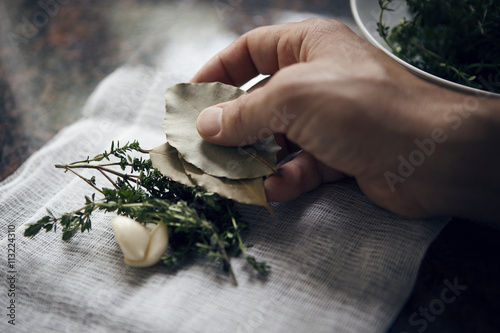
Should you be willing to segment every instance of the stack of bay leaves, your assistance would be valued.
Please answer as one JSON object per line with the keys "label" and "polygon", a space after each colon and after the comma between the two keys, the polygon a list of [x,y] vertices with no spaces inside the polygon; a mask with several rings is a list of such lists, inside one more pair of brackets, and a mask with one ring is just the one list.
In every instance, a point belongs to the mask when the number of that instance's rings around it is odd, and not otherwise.
{"label": "stack of bay leaves", "polygon": [[163,124],[163,129],[166,135],[167,142],[149,152],[153,166],[165,176],[187,186],[198,186],[227,198],[243,203],[265,206],[271,213],[272,211],[267,202],[263,182],[263,177],[276,172],[276,154],[280,148],[272,136],[264,139],[252,145],[241,145],[237,147],[230,147],[211,144],[203,139],[199,134],[196,126],[197,118],[201,111],[208,107],[224,102],[234,100],[247,92],[233,86],[215,82],[213,83],[181,83],[168,88],[165,95],[166,111]]}

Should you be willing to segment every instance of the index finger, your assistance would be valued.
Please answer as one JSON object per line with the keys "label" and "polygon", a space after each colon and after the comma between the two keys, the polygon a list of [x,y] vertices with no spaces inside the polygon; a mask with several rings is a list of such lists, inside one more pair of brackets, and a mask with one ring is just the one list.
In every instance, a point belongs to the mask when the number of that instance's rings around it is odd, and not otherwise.
{"label": "index finger", "polygon": [[[292,63],[298,62],[298,58],[294,56],[300,52],[294,52],[293,47],[295,45],[300,48],[300,43],[293,43],[289,40],[294,34],[287,33],[294,24],[287,24],[283,25],[269,26],[257,28],[243,35],[207,62],[191,80],[192,83],[203,82],[212,82],[216,81],[236,86],[240,86],[260,74],[272,75],[281,68]],[[291,52],[291,54],[282,54],[282,49],[287,53]],[[293,48],[283,47],[283,44],[289,46]]]}

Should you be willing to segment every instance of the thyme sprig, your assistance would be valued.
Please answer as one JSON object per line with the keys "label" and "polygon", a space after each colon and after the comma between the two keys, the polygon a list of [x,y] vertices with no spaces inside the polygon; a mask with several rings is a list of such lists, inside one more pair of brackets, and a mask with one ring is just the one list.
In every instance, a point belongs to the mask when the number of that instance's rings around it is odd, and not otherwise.
{"label": "thyme sprig", "polygon": [[412,15],[411,20],[403,19],[392,29],[383,23],[384,14],[392,11],[390,6],[395,0],[379,0],[379,5],[381,9],[377,26],[377,31],[396,56],[418,68],[442,78],[464,85],[493,92],[500,92],[500,45],[498,41],[500,37],[500,6],[493,0],[469,0],[435,1],[405,0]]}
{"label": "thyme sprig", "polygon": [[[209,193],[199,187],[189,187],[173,181],[165,177],[152,165],[151,160],[140,157],[133,157],[131,153],[148,153],[149,151],[142,149],[137,141],[121,146],[112,142],[110,149],[94,157],[64,165],[58,165],[54,167],[73,173],[99,192],[101,198],[96,198],[96,193],[85,197],[85,203],[79,209],[57,216],[47,209],[47,215],[27,227],[23,235],[30,237],[35,236],[43,229],[47,232],[61,227],[63,240],[68,240],[78,232],[90,231],[92,227],[91,214],[97,210],[126,216],[144,224],[149,222],[166,224],[170,230],[170,251],[161,260],[168,268],[175,268],[187,258],[196,254],[206,255],[210,260],[216,260],[222,263],[225,270],[229,271],[235,283],[237,283],[229,258],[242,254],[248,263],[261,274],[266,274],[270,268],[266,263],[257,261],[254,257],[247,254],[248,246],[243,243],[241,233],[247,227],[233,210],[233,202],[214,193]],[[84,169],[93,169],[103,176],[112,187],[99,187],[94,176],[87,178],[78,171]]]}

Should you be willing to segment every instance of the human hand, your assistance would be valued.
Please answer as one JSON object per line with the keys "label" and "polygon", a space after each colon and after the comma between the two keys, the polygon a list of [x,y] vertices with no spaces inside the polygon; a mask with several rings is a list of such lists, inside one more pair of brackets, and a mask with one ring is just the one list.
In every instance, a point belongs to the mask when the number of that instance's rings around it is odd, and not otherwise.
{"label": "human hand", "polygon": [[[498,141],[498,116],[493,124],[485,120],[490,111],[498,107],[498,99],[482,100],[476,98],[479,116],[470,117],[466,96],[432,85],[407,72],[382,52],[364,41],[343,24],[328,20],[309,20],[305,22],[258,28],[244,35],[208,62],[193,78],[192,82],[218,81],[238,86],[259,74],[268,74],[272,76],[263,86],[236,100],[203,110],[198,119],[198,131],[203,138],[215,144],[232,145],[250,144],[268,135],[274,134],[286,154],[303,149],[296,158],[280,167],[281,177],[271,176],[264,181],[269,201],[284,201],[292,199],[326,182],[333,182],[348,176],[354,177],[362,190],[372,201],[398,214],[413,217],[452,215],[489,218],[488,213],[476,214],[478,206],[485,207],[500,200],[499,192],[489,190],[491,178],[474,176],[464,179],[480,165],[496,173],[486,155],[480,155],[480,150],[489,150],[494,139]],[[413,157],[415,164],[401,166],[403,160],[411,159],[411,154],[420,147],[423,151]],[[458,131],[452,127],[468,112],[469,116],[463,118]],[[485,133],[491,136],[487,142],[483,140]],[[472,186],[476,189],[475,195],[468,189]],[[497,175],[494,180],[498,186],[500,180]],[[472,195],[483,200],[470,200]]]}

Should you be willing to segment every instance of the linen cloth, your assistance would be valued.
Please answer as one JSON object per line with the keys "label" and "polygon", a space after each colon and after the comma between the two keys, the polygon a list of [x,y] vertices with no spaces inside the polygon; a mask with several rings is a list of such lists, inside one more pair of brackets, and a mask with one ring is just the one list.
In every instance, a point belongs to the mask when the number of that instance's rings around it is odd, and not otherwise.
{"label": "linen cloth", "polygon": [[[172,34],[162,54],[164,60],[159,66],[127,65],[117,70],[103,81],[89,98],[81,120],[63,130],[48,144],[33,156],[12,176],[0,184],[0,233],[1,309],[0,332],[383,332],[388,328],[407,298],[415,281],[420,261],[430,243],[446,224],[445,220],[407,220],[370,203],[353,181],[325,185],[290,202],[272,205],[276,214],[272,217],[264,208],[238,204],[238,209],[250,228],[243,240],[256,245],[248,252],[271,266],[271,273],[264,279],[258,277],[242,258],[231,260],[240,286],[234,287],[230,278],[216,263],[195,260],[174,273],[169,273],[160,265],[143,269],[126,266],[113,234],[110,222],[112,215],[95,213],[91,233],[78,234],[68,242],[62,242],[60,232],[41,233],[32,240],[21,236],[27,224],[37,221],[49,209],[56,213],[69,212],[81,206],[84,196],[93,193],[92,188],[76,177],[54,168],[54,164],[63,164],[93,156],[108,148],[113,139],[123,143],[137,139],[143,148],[153,148],[165,141],[161,126],[164,113],[164,92],[167,87],[187,80],[206,60],[236,37],[219,27],[207,32],[211,38],[198,32],[198,38],[189,43],[194,31]],[[9,289],[8,273],[15,271],[15,326],[8,323]],[[8,267],[8,232],[15,228],[15,259],[13,269]]]}

